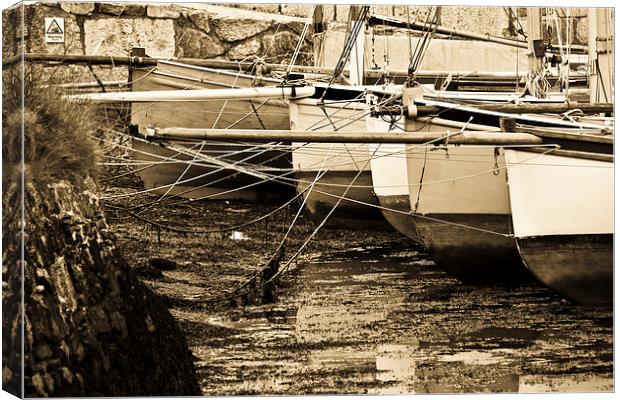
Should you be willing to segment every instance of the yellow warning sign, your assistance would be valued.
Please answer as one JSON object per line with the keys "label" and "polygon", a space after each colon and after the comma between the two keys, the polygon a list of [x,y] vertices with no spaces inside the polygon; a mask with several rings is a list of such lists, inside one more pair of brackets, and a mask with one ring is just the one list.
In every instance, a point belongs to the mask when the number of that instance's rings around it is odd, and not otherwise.
{"label": "yellow warning sign", "polygon": [[64,43],[64,18],[56,17],[45,17],[45,43]]}

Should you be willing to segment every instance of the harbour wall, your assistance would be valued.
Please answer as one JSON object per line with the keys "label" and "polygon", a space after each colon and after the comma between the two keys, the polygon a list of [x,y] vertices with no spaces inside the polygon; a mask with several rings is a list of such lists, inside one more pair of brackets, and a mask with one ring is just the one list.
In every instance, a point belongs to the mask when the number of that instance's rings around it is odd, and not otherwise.
{"label": "harbour wall", "polygon": [[[3,11],[3,25],[9,34],[3,36],[3,53],[5,57],[18,54],[23,46],[23,51],[32,53],[128,56],[132,47],[145,47],[147,56],[165,58],[183,57],[209,59],[221,59],[234,61],[251,60],[260,57],[266,62],[279,63],[289,61],[304,25],[304,19],[295,16],[264,13],[224,6],[196,4],[191,7],[168,4],[146,4],[76,3],[61,2],[57,3],[35,3]],[[91,68],[71,65],[70,70],[74,81],[83,74],[86,80],[88,75],[96,74],[100,80],[127,79],[127,67],[95,66]],[[65,34],[64,43],[45,43],[45,18],[63,17]],[[312,57],[311,37],[308,37],[299,55],[298,62],[310,64]],[[23,30],[20,18],[22,13],[24,19]]]}
{"label": "harbour wall", "polygon": [[[155,57],[184,57],[238,61],[259,58],[268,63],[289,63],[307,17],[312,7],[307,4],[228,4],[222,5],[199,3],[172,4],[73,2],[38,2],[3,10],[3,25],[7,34],[3,35],[3,53],[5,57],[17,54],[21,51],[53,54],[128,55],[132,47],[145,47],[147,55]],[[501,7],[469,7],[443,6],[440,11],[440,25],[495,36],[524,38],[516,32],[522,26],[526,26],[525,8],[516,8],[517,19],[509,18],[509,11]],[[110,66],[79,66],[73,65],[62,69],[74,80],[93,80],[93,75],[99,80],[121,80],[127,78],[127,68]],[[406,20],[425,21],[430,10],[427,6],[373,5],[370,12]],[[346,30],[350,5],[323,5],[323,21],[329,30]],[[574,43],[583,43],[587,38],[586,8],[571,8],[568,12],[572,16],[571,37]],[[59,17],[64,19],[65,38],[63,43],[45,43],[45,18]],[[308,35],[296,63],[313,64],[312,35]],[[559,18],[560,36],[566,37],[565,19]],[[403,35],[403,31],[393,30],[392,33]],[[24,21],[21,25],[22,9]]]}

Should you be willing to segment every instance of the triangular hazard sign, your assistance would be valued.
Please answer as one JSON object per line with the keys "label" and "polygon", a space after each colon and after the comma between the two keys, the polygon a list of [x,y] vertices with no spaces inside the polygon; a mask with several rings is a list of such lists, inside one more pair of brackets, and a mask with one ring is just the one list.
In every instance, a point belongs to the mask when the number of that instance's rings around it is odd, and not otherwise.
{"label": "triangular hazard sign", "polygon": [[57,21],[54,18],[51,23],[46,32],[46,33],[51,34],[62,34],[63,32]]}

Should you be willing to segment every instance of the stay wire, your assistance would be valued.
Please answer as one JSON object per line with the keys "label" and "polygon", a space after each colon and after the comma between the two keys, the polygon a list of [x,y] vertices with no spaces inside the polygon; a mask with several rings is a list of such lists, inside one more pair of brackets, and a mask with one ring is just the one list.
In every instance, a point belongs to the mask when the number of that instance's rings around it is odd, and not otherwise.
{"label": "stay wire", "polygon": [[[292,256],[289,259],[284,266],[280,267],[276,273],[267,280],[263,282],[252,290],[241,294],[236,293],[242,288],[248,286],[253,279],[247,282],[239,288],[236,289],[224,296],[219,296],[208,299],[200,299],[205,302],[212,302],[228,300],[237,297],[254,292],[263,288],[272,282],[288,269],[294,260],[296,259],[324,225],[339,205],[352,186],[348,186],[345,190],[341,198],[338,199],[324,218]],[[350,185],[354,183],[364,170],[358,171],[354,178],[351,180]],[[370,161],[369,159],[364,167],[365,169]],[[256,278],[262,270],[255,275]],[[316,178],[314,182],[318,181]]]}

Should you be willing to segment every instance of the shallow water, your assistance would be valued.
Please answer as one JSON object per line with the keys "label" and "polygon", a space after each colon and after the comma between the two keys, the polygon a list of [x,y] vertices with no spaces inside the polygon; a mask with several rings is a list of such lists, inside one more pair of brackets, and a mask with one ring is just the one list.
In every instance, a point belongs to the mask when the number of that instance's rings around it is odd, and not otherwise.
{"label": "shallow water", "polygon": [[383,394],[501,392],[613,391],[613,350],[612,309],[579,306],[562,299],[546,288],[533,284],[517,288],[467,286],[447,276],[422,254],[396,243],[374,248],[361,247],[306,263],[297,269],[275,304],[229,309],[216,314],[186,309],[171,309],[186,330],[204,395],[244,394],[356,393]]}

